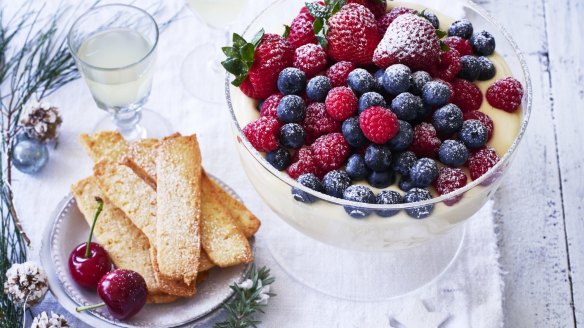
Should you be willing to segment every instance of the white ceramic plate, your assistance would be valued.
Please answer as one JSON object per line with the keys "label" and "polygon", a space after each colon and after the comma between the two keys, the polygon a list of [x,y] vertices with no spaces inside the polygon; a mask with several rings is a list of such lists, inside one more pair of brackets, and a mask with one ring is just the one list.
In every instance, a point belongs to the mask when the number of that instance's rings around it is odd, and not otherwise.
{"label": "white ceramic plate", "polygon": [[[110,315],[105,307],[91,311],[79,313],[75,311],[76,306],[95,304],[101,302],[96,292],[87,290],[78,286],[72,279],[68,269],[68,259],[71,251],[78,245],[86,241],[89,232],[89,228],[77,206],[74,198],[69,194],[58,206],[53,217],[53,224],[49,225],[44,235],[41,251],[41,261],[47,272],[51,292],[63,307],[84,322],[94,327],[179,327],[205,319],[231,297],[234,292],[228,287],[235,282],[241,282],[244,278],[249,265],[242,265],[224,269],[213,268],[208,278],[198,286],[196,297],[184,299],[172,303],[147,305],[135,316],[123,322],[117,320]],[[230,188],[222,184],[224,188],[237,197]]]}

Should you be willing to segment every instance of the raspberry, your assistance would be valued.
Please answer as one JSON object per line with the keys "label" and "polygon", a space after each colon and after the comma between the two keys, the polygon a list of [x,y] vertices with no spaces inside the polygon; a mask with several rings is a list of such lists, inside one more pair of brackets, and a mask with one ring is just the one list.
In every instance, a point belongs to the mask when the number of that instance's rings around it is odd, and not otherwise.
{"label": "raspberry", "polygon": [[314,174],[320,178],[324,175],[321,170],[317,167],[312,151],[308,148],[302,148],[297,151],[294,155],[292,159],[292,164],[288,167],[287,172],[291,178],[296,179],[304,174]]}
{"label": "raspberry", "polygon": [[377,24],[378,31],[381,36],[385,34],[387,29],[392,22],[399,16],[408,13],[417,14],[417,11],[413,9],[404,7],[394,7],[382,17],[378,19]]}
{"label": "raspberry", "polygon": [[487,146],[480,149],[471,151],[469,158],[466,165],[469,168],[471,179],[475,180],[479,178],[483,175],[499,161],[499,158],[496,152],[493,148]]}
{"label": "raspberry", "polygon": [[329,133],[339,132],[341,129],[341,122],[334,120],[326,111],[324,103],[311,103],[306,110],[306,115],[302,125],[306,133],[306,144],[311,144],[316,138]]}
{"label": "raspberry", "polygon": [[290,32],[287,39],[291,46],[295,49],[303,45],[308,44],[316,44],[317,40],[315,35],[313,29],[314,18],[308,12],[304,6],[299,15],[291,22],[290,27]]}
{"label": "raspberry", "polygon": [[486,96],[487,100],[491,106],[510,112],[516,111],[521,103],[521,100],[524,92],[521,83],[512,77],[506,77],[508,78],[501,79],[497,81],[487,89]]}
{"label": "raspberry", "polygon": [[473,54],[472,47],[469,41],[460,37],[456,36],[451,36],[444,39],[443,42],[447,45],[452,49],[456,50],[459,54],[460,56],[471,55]]}
{"label": "raspberry", "polygon": [[397,116],[392,112],[385,108],[376,106],[366,109],[359,117],[359,125],[367,139],[377,144],[383,144],[387,142],[395,136],[399,132],[399,128]]}
{"label": "raspberry", "polygon": [[320,137],[312,144],[311,148],[316,164],[322,171],[327,172],[341,168],[344,164],[350,154],[350,147],[344,138],[341,133],[331,133]]}
{"label": "raspberry", "polygon": [[464,112],[475,111],[479,109],[483,101],[483,96],[479,88],[473,83],[463,79],[455,79],[451,82],[454,93],[450,100],[450,101],[456,105]]}
{"label": "raspberry", "polygon": [[324,50],[321,46],[313,44],[308,44],[301,46],[295,50],[293,66],[303,71],[308,79],[316,75],[325,69],[327,65],[327,56]]}
{"label": "raspberry", "polygon": [[459,72],[461,68],[460,58],[461,58],[460,54],[456,50],[452,49],[449,51],[440,53],[440,63],[430,68],[429,72],[432,77],[446,81],[452,81],[456,77]]}
{"label": "raspberry", "polygon": [[260,116],[267,116],[277,118],[277,108],[283,96],[283,95],[279,93],[275,93],[265,99],[261,107]]}
{"label": "raspberry", "polygon": [[[440,168],[438,178],[434,181],[433,185],[440,195],[444,195],[452,192],[463,187],[467,184],[467,177],[462,169],[456,168],[444,167]],[[444,202],[447,206],[452,206],[462,198],[462,195],[460,195],[446,200]]]}
{"label": "raspberry", "polygon": [[357,111],[357,107],[358,99],[349,87],[334,87],[329,93],[325,101],[326,110],[329,115],[333,118],[338,121],[342,121],[354,115]]}
{"label": "raspberry", "polygon": [[479,120],[486,127],[488,134],[488,139],[489,141],[492,137],[494,128],[494,124],[491,118],[486,114],[482,112],[478,111],[469,111],[471,112],[466,112],[463,117],[465,121],[468,120]]}
{"label": "raspberry", "polygon": [[248,124],[244,127],[243,132],[254,148],[259,151],[266,152],[275,151],[278,147],[278,138],[280,126],[279,122],[276,118],[265,116],[259,118],[259,119]]}
{"label": "raspberry", "polygon": [[333,87],[346,86],[349,73],[357,67],[351,62],[345,61],[341,61],[334,64],[326,71],[326,75],[331,81]]}
{"label": "raspberry", "polygon": [[419,157],[427,157],[436,158],[437,156],[438,150],[441,144],[441,140],[437,137],[437,133],[435,129],[432,124],[423,122],[418,125],[414,127],[414,135],[412,143],[408,149],[412,151]]}

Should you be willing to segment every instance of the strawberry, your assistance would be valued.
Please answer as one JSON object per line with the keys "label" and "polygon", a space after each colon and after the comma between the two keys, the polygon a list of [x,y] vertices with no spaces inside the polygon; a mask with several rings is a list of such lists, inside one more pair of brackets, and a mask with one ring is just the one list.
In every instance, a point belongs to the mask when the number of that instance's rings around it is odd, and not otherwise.
{"label": "strawberry", "polygon": [[347,0],[347,3],[356,3],[364,6],[368,9],[373,13],[375,18],[377,19],[384,15],[386,12],[387,7],[387,3],[386,0]]}
{"label": "strawberry", "polygon": [[436,64],[439,60],[440,46],[440,42],[435,28],[428,20],[413,14],[404,14],[397,17],[388,28],[383,38],[375,50],[373,57],[373,61],[378,67],[383,68],[399,63],[408,66],[413,70],[424,70]]}
{"label": "strawberry", "polygon": [[291,23],[289,30],[287,39],[291,46],[295,49],[306,44],[316,44],[317,40],[313,30],[314,17],[306,10],[306,7],[303,7],[303,10],[294,19]]}
{"label": "strawberry", "polygon": [[377,23],[379,33],[382,37],[385,33],[390,24],[399,16],[408,13],[415,14],[419,13],[414,9],[403,7],[394,7],[390,11],[386,13],[380,18],[378,18]]}
{"label": "strawberry", "polygon": [[288,41],[276,34],[264,34],[263,29],[253,37],[252,42],[248,42],[239,35],[235,33],[233,35],[233,46],[221,48],[227,57],[222,63],[223,67],[236,77],[232,82],[233,85],[240,87],[241,91],[249,97],[257,99],[264,99],[277,91],[277,82],[278,76],[281,70],[292,65],[294,52]]}

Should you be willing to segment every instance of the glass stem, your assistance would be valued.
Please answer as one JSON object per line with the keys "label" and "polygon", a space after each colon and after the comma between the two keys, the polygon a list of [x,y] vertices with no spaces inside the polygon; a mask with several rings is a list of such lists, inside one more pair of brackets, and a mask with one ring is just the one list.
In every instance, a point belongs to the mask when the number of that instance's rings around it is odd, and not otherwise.
{"label": "glass stem", "polygon": [[131,141],[141,139],[146,137],[146,131],[139,123],[141,119],[141,107],[140,109],[125,111],[119,111],[113,115],[113,120],[117,127],[119,132],[123,135],[126,140]]}

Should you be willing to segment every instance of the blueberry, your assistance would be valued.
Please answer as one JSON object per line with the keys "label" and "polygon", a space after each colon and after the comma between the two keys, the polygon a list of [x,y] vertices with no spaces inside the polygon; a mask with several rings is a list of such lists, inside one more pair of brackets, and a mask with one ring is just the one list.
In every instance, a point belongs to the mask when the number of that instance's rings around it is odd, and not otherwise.
{"label": "blueberry", "polygon": [[385,146],[372,144],[373,145],[368,146],[365,152],[365,157],[364,155],[366,165],[372,170],[378,172],[382,172],[388,170],[391,166],[391,152],[388,147]]}
{"label": "blueberry", "polygon": [[366,70],[361,68],[357,68],[349,73],[347,81],[349,87],[358,95],[360,95],[373,90],[375,86],[375,81],[372,75]]}
{"label": "blueberry", "polygon": [[370,171],[366,165],[365,161],[363,156],[359,154],[354,154],[347,159],[346,167],[346,171],[349,176],[353,181],[362,180],[366,179]]}
{"label": "blueberry", "polygon": [[432,25],[435,29],[438,29],[440,24],[439,25],[439,20],[437,16],[433,13],[425,10],[422,11],[422,16],[428,20]]}
{"label": "blueberry", "polygon": [[[298,182],[305,187],[309,188],[317,192],[323,192],[324,188],[322,183],[314,174],[310,173],[311,174],[304,174],[297,178],[297,182]],[[295,200],[305,203],[314,203],[318,198],[314,196],[297,188],[292,188],[292,194]]]}
{"label": "blueberry", "polygon": [[409,177],[402,177],[399,183],[399,188],[404,191],[406,191],[406,192],[414,188],[414,184],[413,183]]}
{"label": "blueberry", "polygon": [[451,167],[459,167],[465,164],[469,156],[469,152],[465,145],[459,141],[455,140],[445,140],[441,145],[439,149],[438,154],[440,161],[444,164]]}
{"label": "blueberry", "polygon": [[413,140],[413,130],[412,125],[407,122],[398,119],[399,129],[397,135],[392,138],[387,144],[391,151],[401,151],[405,150],[409,147]]}
{"label": "blueberry", "polygon": [[367,92],[362,95],[359,99],[358,106],[358,112],[360,113],[370,107],[377,106],[383,107],[387,108],[387,104],[383,96],[380,94],[376,92]]}
{"label": "blueberry", "polygon": [[438,176],[438,167],[436,163],[433,159],[427,158],[422,158],[417,160],[411,168],[409,177],[415,187],[424,188],[430,186]]}
{"label": "blueberry", "polygon": [[328,93],[332,88],[332,84],[329,78],[324,76],[316,76],[309,80],[306,90],[307,97],[312,100],[316,102],[324,102]]}
{"label": "blueberry", "polygon": [[282,70],[279,74],[277,82],[277,86],[281,93],[285,95],[297,94],[301,93],[304,89],[306,85],[306,77],[304,72],[297,68],[290,67]]}
{"label": "blueberry", "polygon": [[383,86],[386,91],[391,95],[397,95],[408,90],[410,86],[410,80],[411,72],[410,68],[402,64],[394,64],[386,69],[384,73],[383,80]]}
{"label": "blueberry", "polygon": [[[399,204],[403,203],[403,199],[399,192],[389,190],[385,190],[378,193],[376,200],[377,204],[383,204],[388,205],[395,204]],[[392,210],[376,210],[377,214],[382,217],[389,217],[393,216],[399,212],[399,209]]]}
{"label": "blueberry", "polygon": [[464,120],[462,110],[457,106],[453,104],[449,104],[442,107],[435,111],[432,117],[433,121],[432,123],[439,134],[445,135],[449,135],[458,131],[461,129]]}
{"label": "blueberry", "polygon": [[461,19],[456,21],[449,27],[448,32],[448,36],[457,36],[465,39],[469,39],[472,36],[473,32],[473,26],[471,22],[465,19]]}
{"label": "blueberry", "polygon": [[396,175],[395,177],[395,172],[391,170],[387,170],[389,171],[381,172],[376,172],[374,171],[369,175],[367,180],[370,185],[376,188],[377,188],[381,189],[386,188],[393,184],[395,181]]}
{"label": "blueberry", "polygon": [[480,73],[480,65],[478,61],[477,57],[467,55],[460,58],[461,65],[461,69],[459,72],[458,77],[472,82],[473,81],[477,80]]}
{"label": "blueberry", "polygon": [[428,105],[433,106],[442,106],[448,103],[448,101],[451,96],[451,91],[447,84],[441,81],[435,80],[437,81],[431,81],[425,84],[423,88],[422,97],[423,101]]}
{"label": "blueberry", "polygon": [[323,181],[324,189],[327,194],[333,197],[342,198],[344,192],[351,184],[351,180],[347,172],[339,170],[334,170],[329,172],[324,176]]}
{"label": "blueberry", "polygon": [[384,69],[380,69],[376,71],[373,76],[375,81],[375,91],[381,93],[385,91],[383,85],[383,79],[385,72],[385,70]]}
{"label": "blueberry", "polygon": [[342,125],[342,133],[348,144],[353,147],[357,148],[363,146],[367,144],[368,140],[365,136],[359,124],[359,119],[356,115],[355,117],[351,117],[344,121]]}
{"label": "blueberry", "polygon": [[470,40],[471,45],[475,54],[482,56],[488,56],[492,54],[495,50],[496,44],[494,37],[490,33],[486,31],[481,31],[481,32],[473,34]]}
{"label": "blueberry", "polygon": [[415,95],[421,96],[423,91],[423,87],[429,82],[432,80],[430,74],[424,71],[416,71],[418,72],[414,72],[411,76],[411,81],[410,92]]}
{"label": "blueberry", "polygon": [[408,92],[403,92],[397,96],[392,100],[391,107],[392,112],[401,120],[408,121],[413,121],[419,119],[423,115],[424,111],[424,106],[423,102],[421,98],[412,94]]}
{"label": "blueberry", "polygon": [[[412,203],[424,201],[431,199],[432,197],[429,191],[424,189],[417,188],[413,188],[406,193],[403,199],[404,203]],[[406,209],[406,213],[410,216],[416,219],[422,219],[428,217],[432,213],[434,205],[430,204],[430,205],[415,207]]]}
{"label": "blueberry", "polygon": [[[357,202],[370,204],[374,204],[376,200],[374,193],[367,187],[362,185],[354,185],[349,187],[344,191],[343,196],[345,200]],[[371,214],[372,210],[360,207],[350,206],[344,206],[345,211],[353,218],[363,218]]]}
{"label": "blueberry", "polygon": [[277,110],[277,115],[280,120],[285,123],[298,123],[304,119],[306,111],[306,106],[303,99],[296,95],[288,95],[283,97],[278,105]]}
{"label": "blueberry", "polygon": [[416,155],[411,151],[405,151],[394,156],[392,163],[392,169],[398,173],[405,177],[409,176],[410,171],[413,166],[417,160]]}
{"label": "blueberry", "polygon": [[477,58],[479,64],[480,70],[480,72],[478,78],[478,80],[482,81],[486,81],[492,79],[496,74],[496,69],[493,63],[487,57],[481,56]]}
{"label": "blueberry", "polygon": [[280,171],[284,170],[290,165],[291,161],[291,156],[289,152],[284,148],[280,147],[274,151],[266,153],[266,160],[275,168]]}
{"label": "blueberry", "polygon": [[486,143],[488,139],[488,132],[486,128],[483,123],[478,120],[468,120],[464,121],[463,125],[459,133],[459,138],[464,144],[466,147],[474,149],[483,147]]}
{"label": "blueberry", "polygon": [[256,109],[259,113],[260,112],[263,105],[264,104],[264,100],[259,101],[256,105]]}
{"label": "blueberry", "polygon": [[301,147],[304,144],[306,135],[304,130],[300,124],[294,123],[288,123],[281,127],[279,140],[281,145],[288,148],[297,149]]}

